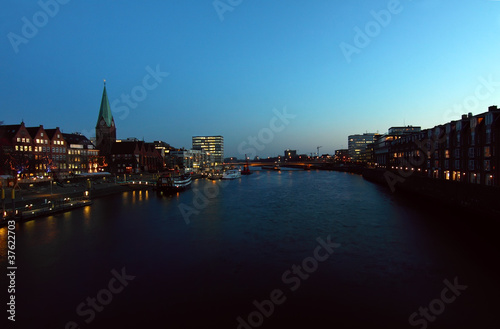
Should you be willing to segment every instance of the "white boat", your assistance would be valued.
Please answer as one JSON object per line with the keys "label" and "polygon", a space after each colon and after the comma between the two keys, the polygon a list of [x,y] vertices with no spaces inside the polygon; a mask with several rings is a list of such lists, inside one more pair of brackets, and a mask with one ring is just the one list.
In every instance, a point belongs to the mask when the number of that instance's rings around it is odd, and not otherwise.
{"label": "white boat", "polygon": [[241,176],[241,171],[236,169],[232,169],[224,172],[221,179],[233,179],[240,178]]}
{"label": "white boat", "polygon": [[157,186],[158,190],[163,191],[175,191],[175,192],[179,191],[184,190],[190,187],[192,180],[191,175],[187,174],[176,176],[170,173],[165,174],[158,179]]}

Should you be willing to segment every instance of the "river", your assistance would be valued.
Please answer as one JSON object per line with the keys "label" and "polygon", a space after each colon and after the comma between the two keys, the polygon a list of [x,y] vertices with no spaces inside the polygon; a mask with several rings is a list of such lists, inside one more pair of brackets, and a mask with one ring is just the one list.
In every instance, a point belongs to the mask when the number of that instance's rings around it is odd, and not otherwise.
{"label": "river", "polygon": [[[388,189],[368,182],[358,175],[337,172],[293,171],[262,171],[231,181],[195,180],[191,189],[172,196],[159,195],[151,191],[137,191],[96,199],[93,205],[69,212],[18,224],[16,228],[16,327],[27,328],[305,328],[329,327],[334,328],[453,328],[494,327],[500,290],[494,264],[498,261],[498,242],[489,226],[492,218],[479,218],[392,193]],[[1,228],[1,268],[6,269],[6,228]],[[3,275],[1,299],[5,298],[7,282]]]}

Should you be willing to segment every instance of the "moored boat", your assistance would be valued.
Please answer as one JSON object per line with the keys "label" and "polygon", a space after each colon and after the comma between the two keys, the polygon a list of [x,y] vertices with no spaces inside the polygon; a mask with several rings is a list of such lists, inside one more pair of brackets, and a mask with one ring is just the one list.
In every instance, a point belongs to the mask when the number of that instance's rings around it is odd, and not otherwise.
{"label": "moored boat", "polygon": [[207,175],[208,180],[209,179],[216,180],[218,180],[222,178],[222,174],[218,172],[212,172]]}
{"label": "moored boat", "polygon": [[158,178],[157,184],[157,188],[159,191],[170,192],[175,192],[184,190],[190,187],[191,183],[192,183],[192,179],[190,174],[175,175],[174,173],[167,173]]}
{"label": "moored boat", "polygon": [[241,176],[241,171],[236,169],[231,169],[224,172],[221,179],[233,179],[240,178]]}
{"label": "moored boat", "polygon": [[246,164],[244,166],[243,170],[241,171],[241,175],[248,175],[252,174],[252,173],[249,168],[248,159],[245,153]]}
{"label": "moored boat", "polygon": [[252,174],[252,173],[247,165],[246,164],[241,172],[241,175],[248,175]]}

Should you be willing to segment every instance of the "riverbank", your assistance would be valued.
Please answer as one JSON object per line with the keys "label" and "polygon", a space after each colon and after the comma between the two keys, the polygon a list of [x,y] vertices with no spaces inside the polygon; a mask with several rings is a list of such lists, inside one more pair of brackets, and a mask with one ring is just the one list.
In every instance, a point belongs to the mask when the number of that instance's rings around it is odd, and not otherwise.
{"label": "riverbank", "polygon": [[[101,179],[92,181],[89,187],[87,180],[73,180],[60,185],[54,184],[51,187],[50,184],[27,184],[21,185],[20,189],[15,189],[14,204],[12,200],[11,190],[7,190],[5,194],[4,204],[4,208],[7,214],[12,213],[13,205],[17,213],[16,219],[29,220],[59,212],[68,211],[84,206],[92,204],[91,200],[125,192],[148,188],[153,189],[155,185],[156,176],[152,174],[142,174],[138,175],[130,175],[126,181],[116,182],[109,179]],[[192,179],[197,179],[204,178],[202,175],[195,174]],[[152,183],[148,185],[142,184],[132,184],[140,181]],[[0,222],[0,226],[5,225],[6,218]]]}
{"label": "riverbank", "polygon": [[[85,193],[89,189],[83,185],[78,185],[76,186],[70,186],[66,187],[54,186],[51,192],[49,188],[44,188],[28,190],[16,190],[14,200],[16,209],[28,206],[29,207],[35,207],[52,201],[68,198],[75,198],[86,197]],[[97,198],[113,194],[120,193],[130,190],[128,186],[121,185],[113,183],[103,183],[101,184],[92,186],[87,197],[91,199]],[[8,210],[12,209],[12,199],[10,193],[6,193],[5,206],[7,211]]]}
{"label": "riverbank", "polygon": [[[70,319],[83,323],[84,319],[75,313],[75,309],[87,296],[94,297],[113,276],[112,269],[126,277],[135,277],[121,294],[91,324],[101,328],[114,328],[118,319],[129,322],[138,328],[151,326],[167,317],[172,325],[196,328],[210,323],[210,327],[237,328],[237,317],[248,318],[248,314],[257,310],[252,303],[267,300],[274,289],[279,289],[287,299],[282,305],[275,305],[275,314],[263,326],[272,328],[293,327],[294,320],[307,327],[308,321],[318,326],[330,319],[332,327],[367,327],[376,322],[391,328],[406,326],[410,315],[440,295],[445,279],[470,287],[433,324],[440,328],[460,328],[494,318],[494,300],[497,293],[495,265],[496,240],[457,225],[457,218],[417,202],[409,202],[385,193],[383,188],[354,175],[319,171],[290,171],[285,175],[274,172],[264,172],[230,182],[203,205],[199,193],[187,192],[173,198],[156,197],[153,193],[127,193],[96,199],[92,206],[48,218],[40,218],[18,228],[16,235],[16,253],[19,257],[19,300],[24,301],[23,309],[30,311],[17,322],[24,328],[63,328]],[[294,264],[310,270],[315,265],[313,252],[321,239],[333,250],[329,259],[320,262],[317,258],[318,269],[294,291],[300,278],[292,272]],[[213,181],[201,180],[192,187],[201,191],[213,191]],[[486,229],[478,220],[470,220],[468,226]],[[192,210],[187,222],[180,203]],[[358,322],[355,314],[369,314]],[[324,249],[318,253],[323,259],[328,252]],[[198,321],[189,315],[194,313],[200,314]],[[55,308],[58,314],[47,317]],[[167,281],[162,273],[170,273]],[[47,291],[52,291],[47,302]]]}
{"label": "riverbank", "polygon": [[465,211],[472,215],[481,215],[496,218],[500,218],[500,188],[459,182],[435,179],[420,176],[416,174],[405,177],[400,176],[397,172],[388,171],[384,169],[365,169],[362,173],[363,178],[379,185],[385,186],[390,189],[395,193],[421,199],[427,202],[433,203],[437,206],[445,206]]}
{"label": "riverbank", "polygon": [[332,171],[345,172],[357,174],[361,175],[366,168],[365,166],[357,165],[342,165],[327,163],[318,165],[313,165],[309,168],[312,169]]}
{"label": "riverbank", "polygon": [[405,197],[416,198],[437,207],[447,207],[451,209],[465,211],[470,215],[481,215],[496,218],[500,218],[500,188],[488,186],[424,177],[415,173],[407,173],[405,178],[397,172],[379,168],[370,168],[354,165],[344,165],[324,164],[310,169],[327,170],[352,173],[362,175],[364,179],[373,183],[384,186],[393,192]]}
{"label": "riverbank", "polygon": [[[91,205],[93,199],[134,190],[129,186],[110,183],[103,183],[92,187],[90,190],[86,187],[82,186],[60,187],[52,187],[52,191],[47,192],[45,189],[37,189],[29,191],[16,191],[14,202],[9,198],[4,199],[5,213],[6,217],[0,221],[0,226],[4,226],[8,219],[14,218],[17,221],[24,221],[68,211],[86,206]],[[14,206],[16,211],[11,212]],[[13,218],[11,213],[15,213]]]}

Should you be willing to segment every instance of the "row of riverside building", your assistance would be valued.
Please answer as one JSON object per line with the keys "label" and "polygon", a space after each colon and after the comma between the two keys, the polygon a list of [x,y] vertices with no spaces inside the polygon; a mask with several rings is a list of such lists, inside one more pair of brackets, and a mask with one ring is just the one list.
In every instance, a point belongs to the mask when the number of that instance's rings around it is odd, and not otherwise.
{"label": "row of riverside building", "polygon": [[[488,186],[500,186],[500,109],[496,106],[490,106],[487,112],[476,115],[469,113],[456,120],[424,130],[419,127],[411,126],[389,128],[388,133],[383,135],[373,134],[353,135],[349,136],[349,150],[337,150],[338,154],[344,154],[348,152],[352,162],[360,162],[372,167],[381,168],[391,171],[398,172],[404,176],[411,172],[416,175],[442,180],[447,180],[470,184],[478,184]],[[358,141],[364,136],[364,142]]]}
{"label": "row of riverside building", "polygon": [[99,152],[87,138],[80,134],[70,134],[62,133],[59,128],[51,129],[46,129],[41,125],[37,127],[27,127],[23,122],[19,125],[0,125],[0,148],[1,170],[4,174],[13,174],[20,178],[36,176],[40,177],[52,176],[64,178],[70,173],[96,172],[103,161],[99,156]]}
{"label": "row of riverside building", "polygon": [[41,125],[37,127],[26,127],[24,122],[14,125],[0,125],[0,175],[11,175],[17,178],[50,177],[57,179],[62,179],[80,174],[109,172],[115,174],[131,174],[145,172],[159,172],[166,168],[187,168],[194,171],[213,166],[222,165],[223,153],[223,136],[193,136],[193,150],[179,150],[162,141],[157,141],[150,143],[131,138],[120,140],[116,138],[116,128],[109,102],[105,84],[96,126],[96,135],[95,140],[90,140],[84,135],[77,133],[70,134],[61,132],[60,128],[46,129]]}

